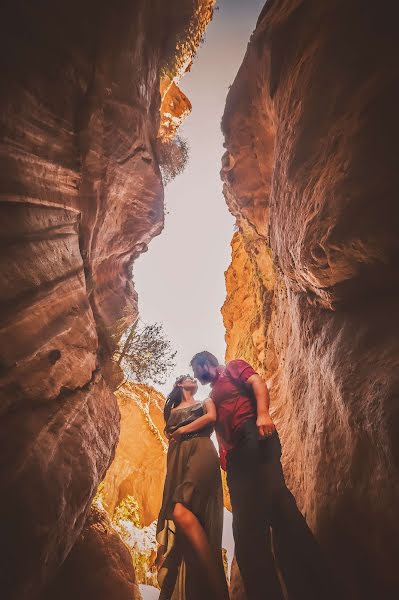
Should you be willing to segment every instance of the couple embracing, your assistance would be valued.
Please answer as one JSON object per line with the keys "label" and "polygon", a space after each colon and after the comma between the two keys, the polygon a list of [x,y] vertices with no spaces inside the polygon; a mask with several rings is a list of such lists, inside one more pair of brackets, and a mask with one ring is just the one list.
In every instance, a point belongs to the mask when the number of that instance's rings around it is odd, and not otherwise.
{"label": "couple embracing", "polygon": [[[165,431],[169,441],[165,487],[157,526],[159,583],[161,587],[160,600],[228,600],[229,596],[221,552],[223,517],[223,499],[220,466],[226,471],[233,515],[233,531],[236,557],[248,600],[316,599],[324,600],[331,597],[332,588],[316,542],[285,483],[280,460],[281,446],[275,426],[269,414],[269,396],[266,384],[250,365],[242,360],[233,360],[223,367],[211,353],[204,351],[195,355],[191,362],[195,378],[185,375],[178,378],[165,404]],[[211,396],[203,402],[194,401],[198,385],[196,379],[202,384],[211,384]],[[219,447],[219,457],[210,437],[215,428]]]}

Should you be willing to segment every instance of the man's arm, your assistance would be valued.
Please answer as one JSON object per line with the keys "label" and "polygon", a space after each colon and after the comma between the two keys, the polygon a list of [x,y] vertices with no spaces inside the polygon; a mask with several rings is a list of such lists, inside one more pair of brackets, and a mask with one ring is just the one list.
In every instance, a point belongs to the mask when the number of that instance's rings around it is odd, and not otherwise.
{"label": "man's arm", "polygon": [[263,379],[258,374],[254,374],[249,377],[247,381],[252,387],[257,403],[257,425],[260,437],[265,437],[273,434],[276,428],[269,414],[269,406],[270,400],[267,386]]}

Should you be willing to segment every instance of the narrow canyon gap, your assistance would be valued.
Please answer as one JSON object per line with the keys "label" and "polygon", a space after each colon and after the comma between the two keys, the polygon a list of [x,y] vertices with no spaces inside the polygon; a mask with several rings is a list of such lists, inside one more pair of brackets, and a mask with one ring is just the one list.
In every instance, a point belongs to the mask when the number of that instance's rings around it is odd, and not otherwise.
{"label": "narrow canyon gap", "polygon": [[[399,523],[398,446],[399,433],[398,240],[399,213],[396,198],[399,82],[396,2],[387,0],[382,7],[367,0],[269,0],[263,9],[243,63],[229,93],[222,125],[227,147],[221,168],[226,201],[239,226],[232,242],[232,263],[226,275],[227,298],[222,310],[226,330],[227,358],[244,357],[266,376],[271,390],[273,412],[283,441],[286,478],[305,516],[355,600],[396,597],[398,590]],[[97,516],[89,509],[97,487],[112,462],[119,433],[120,413],[113,393],[119,377],[110,360],[119,333],[137,317],[137,296],[132,283],[132,263],[163,228],[163,188],[156,143],[161,117],[160,77],[164,58],[190,14],[191,2],[119,0],[111,4],[99,0],[28,3],[19,0],[8,3],[1,22],[1,92],[0,200],[2,205],[0,414],[1,422],[0,462],[1,592],[9,600],[72,597],[122,600],[137,597],[131,558],[105,516]]]}
{"label": "narrow canyon gap", "polygon": [[[220,126],[228,90],[234,79],[245,54],[248,41],[263,5],[263,0],[223,0],[206,30],[205,43],[199,48],[191,71],[183,77],[179,85],[192,103],[193,109],[179,129],[179,134],[187,139],[190,149],[189,160],[184,172],[165,187],[165,227],[161,235],[152,241],[147,253],[143,253],[134,265],[134,283],[139,296],[140,317],[145,322],[162,321],[174,348],[178,351],[176,369],[160,389],[166,394],[171,390],[177,373],[187,373],[192,355],[205,347],[222,360],[225,352],[224,329],[220,308],[225,296],[224,272],[230,261],[230,241],[233,233],[234,219],[228,210],[222,192],[222,183],[219,174],[224,141]],[[200,386],[196,397],[209,395],[209,386]]]}

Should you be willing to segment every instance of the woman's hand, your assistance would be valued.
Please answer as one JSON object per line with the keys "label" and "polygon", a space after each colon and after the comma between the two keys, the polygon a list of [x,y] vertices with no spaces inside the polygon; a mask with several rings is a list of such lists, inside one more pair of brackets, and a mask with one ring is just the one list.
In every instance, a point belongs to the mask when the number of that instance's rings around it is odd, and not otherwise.
{"label": "woman's hand", "polygon": [[182,436],[185,432],[185,428],[184,426],[175,430],[169,437],[170,441],[177,443],[180,441]]}

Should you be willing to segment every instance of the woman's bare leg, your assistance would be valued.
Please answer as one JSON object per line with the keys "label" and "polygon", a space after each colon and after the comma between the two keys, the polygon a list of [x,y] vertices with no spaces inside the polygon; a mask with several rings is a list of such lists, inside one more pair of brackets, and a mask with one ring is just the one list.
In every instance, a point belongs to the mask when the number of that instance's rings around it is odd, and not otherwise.
{"label": "woman's bare leg", "polygon": [[177,527],[191,548],[195,557],[198,561],[203,575],[209,582],[210,587],[214,594],[214,598],[218,600],[228,600],[229,596],[227,584],[224,575],[222,575],[214,558],[214,554],[210,546],[204,529],[195,515],[181,503],[176,503],[173,513],[173,519]]}

